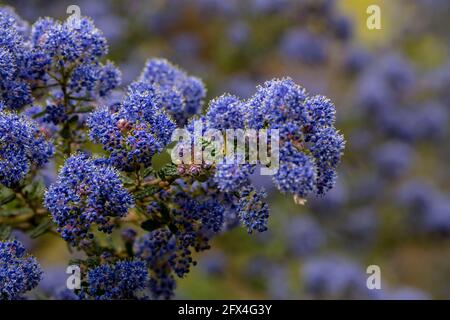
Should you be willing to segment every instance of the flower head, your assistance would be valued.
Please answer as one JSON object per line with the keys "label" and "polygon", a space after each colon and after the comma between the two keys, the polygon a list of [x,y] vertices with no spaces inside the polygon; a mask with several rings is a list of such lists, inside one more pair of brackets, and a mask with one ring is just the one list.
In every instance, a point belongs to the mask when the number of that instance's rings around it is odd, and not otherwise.
{"label": "flower head", "polygon": [[0,299],[8,299],[8,300],[21,298],[21,295],[37,286],[41,278],[42,272],[40,266],[34,257],[25,255],[25,249],[21,243],[15,240],[11,241],[0,242]]}
{"label": "flower head", "polygon": [[20,182],[32,168],[40,168],[53,156],[54,150],[53,146],[39,129],[38,125],[30,119],[20,116],[13,112],[2,111],[0,107],[0,183],[10,187]]}
{"label": "flower head", "polygon": [[105,159],[97,159],[89,158],[83,154],[77,154],[67,159],[59,174],[57,182],[51,185],[45,196],[45,205],[50,212],[63,238],[70,243],[74,245],[78,244],[80,240],[91,237],[90,228],[95,224],[99,231],[110,233],[114,225],[112,219],[125,216],[133,203],[132,197],[124,187],[116,171],[106,163]]}

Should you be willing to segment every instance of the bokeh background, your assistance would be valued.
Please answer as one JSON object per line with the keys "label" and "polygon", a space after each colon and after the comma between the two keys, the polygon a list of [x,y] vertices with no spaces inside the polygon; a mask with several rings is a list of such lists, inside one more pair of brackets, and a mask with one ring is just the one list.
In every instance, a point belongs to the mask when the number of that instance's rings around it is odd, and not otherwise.
{"label": "bokeh background", "polygon": [[[450,107],[450,1],[444,0],[334,0],[227,0],[75,1],[13,0],[0,2],[14,7],[19,15],[32,22],[43,15],[65,19],[67,5],[78,4],[83,15],[91,16],[110,41],[109,59],[120,65],[125,86],[138,76],[147,57],[165,57],[204,80],[208,89],[208,100],[227,91],[247,99],[255,90],[255,86],[274,77],[290,76],[312,93],[325,94],[334,101],[337,111],[337,126],[346,137],[347,143],[336,186],[325,198],[310,198],[303,207],[274,190],[268,177],[253,176],[254,180],[268,190],[271,213],[268,233],[249,236],[242,227],[217,237],[212,243],[212,249],[198,256],[198,266],[184,279],[178,281],[177,298],[198,299],[355,299],[450,299],[450,145],[449,141]],[[45,280],[33,296],[44,297],[57,285],[64,285],[66,264],[71,255],[63,241],[51,234],[32,242],[26,235],[16,233],[46,268]],[[371,264],[381,268],[382,290],[368,290],[366,269]],[[381,10],[381,30],[369,30],[366,25],[368,5],[377,4]]]}

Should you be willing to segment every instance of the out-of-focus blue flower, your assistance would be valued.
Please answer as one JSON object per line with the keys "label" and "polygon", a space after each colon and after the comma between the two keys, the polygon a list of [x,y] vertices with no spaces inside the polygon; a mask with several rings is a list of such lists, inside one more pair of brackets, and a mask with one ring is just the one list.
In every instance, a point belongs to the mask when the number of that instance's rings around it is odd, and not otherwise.
{"label": "out-of-focus blue flower", "polygon": [[317,252],[326,242],[326,234],[322,228],[315,220],[308,216],[304,216],[300,217],[295,217],[285,224],[284,232],[286,239],[286,245],[290,252],[296,256],[301,257],[308,256]]}
{"label": "out-of-focus blue flower", "polygon": [[315,34],[303,29],[302,28],[289,30],[283,37],[280,46],[280,51],[283,57],[293,60],[298,60],[306,64],[314,65],[323,63],[327,58],[327,44],[321,35]]}
{"label": "out-of-focus blue flower", "polygon": [[380,146],[374,151],[373,156],[376,167],[379,173],[383,176],[387,178],[398,178],[406,173],[409,169],[413,161],[414,151],[406,144],[399,142],[387,142]]}
{"label": "out-of-focus blue flower", "polygon": [[225,273],[226,270],[227,258],[222,252],[218,252],[214,251],[203,256],[199,260],[198,265],[200,269],[208,275],[219,276]]}
{"label": "out-of-focus blue flower", "polygon": [[76,300],[79,298],[74,291],[67,288],[67,283],[68,274],[64,271],[66,271],[66,267],[62,266],[52,266],[52,267],[44,269],[42,280],[39,284],[38,289],[50,298],[57,300]]}
{"label": "out-of-focus blue flower", "polygon": [[366,277],[362,268],[358,265],[352,262],[339,257],[325,257],[311,260],[305,263],[302,267],[301,272],[305,291],[310,297],[318,299],[347,299],[367,297],[369,291],[366,286]]}

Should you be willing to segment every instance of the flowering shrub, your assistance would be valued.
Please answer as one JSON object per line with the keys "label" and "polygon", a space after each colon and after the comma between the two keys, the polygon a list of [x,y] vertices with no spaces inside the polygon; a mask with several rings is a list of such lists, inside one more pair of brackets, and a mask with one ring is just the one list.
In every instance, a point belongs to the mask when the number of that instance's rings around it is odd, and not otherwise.
{"label": "flowering shrub", "polygon": [[[36,237],[48,232],[58,233],[72,249],[84,251],[84,258],[76,261],[82,270],[83,280],[74,297],[82,299],[129,299],[142,298],[167,299],[173,296],[177,277],[184,277],[196,263],[193,253],[210,249],[210,239],[241,223],[249,233],[267,231],[269,210],[264,191],[251,184],[250,176],[255,172],[256,164],[238,161],[210,163],[174,163],[164,157],[174,148],[171,138],[177,127],[192,132],[199,123],[207,129],[279,130],[279,144],[270,145],[272,154],[279,149],[279,165],[273,177],[273,183],[281,192],[293,196],[298,204],[309,194],[323,195],[334,186],[337,168],[344,148],[344,139],[334,127],[335,111],[333,103],[325,97],[310,95],[290,78],[274,79],[259,86],[253,96],[246,100],[226,94],[212,100],[206,112],[202,113],[206,90],[202,81],[163,59],[149,59],[138,79],[128,86],[119,102],[112,98],[113,90],[119,91],[120,72],[112,62],[103,62],[108,52],[107,40],[90,19],[70,17],[62,22],[48,18],[40,19],[24,31],[25,24],[11,9],[1,8],[0,13],[0,183],[5,187],[0,202],[6,212],[0,216],[1,236],[7,241],[10,230],[18,227]],[[17,242],[0,242],[0,297],[14,300],[37,285],[40,275],[39,268],[34,258],[24,256],[24,248]],[[43,193],[40,168],[49,163],[62,165],[57,176]],[[398,162],[394,159],[380,159],[381,167],[386,162]],[[307,59],[317,59],[315,54],[308,54]],[[203,140],[205,150],[211,141]]]}

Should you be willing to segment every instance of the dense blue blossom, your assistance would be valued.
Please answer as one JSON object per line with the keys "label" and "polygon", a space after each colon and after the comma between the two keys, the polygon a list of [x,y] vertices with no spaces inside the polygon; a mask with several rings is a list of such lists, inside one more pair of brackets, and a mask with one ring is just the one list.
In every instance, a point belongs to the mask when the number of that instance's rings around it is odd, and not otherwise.
{"label": "dense blue blossom", "polygon": [[335,178],[335,170],[344,149],[344,139],[334,127],[335,115],[335,108],[330,100],[322,96],[308,96],[306,90],[294,83],[291,78],[275,79],[265,83],[248,102],[246,115],[247,125],[251,128],[260,129],[264,127],[271,129],[278,129],[280,133],[280,162],[278,170],[274,176],[274,182],[282,192],[290,193],[303,199],[307,194],[314,192],[323,194],[333,187]]}
{"label": "dense blue blossom", "polygon": [[111,232],[114,225],[114,218],[124,217],[133,203],[131,196],[123,187],[120,179],[116,171],[105,163],[105,159],[92,159],[83,154],[77,154],[67,159],[60,172],[57,182],[51,185],[45,196],[45,205],[50,212],[63,238],[70,243],[74,245],[78,244],[81,239],[92,237],[90,230],[93,224],[97,225],[98,230],[105,232]]}
{"label": "dense blue blossom", "polygon": [[96,28],[90,19],[83,17],[79,19],[71,15],[66,21],[61,22],[48,18],[39,19],[32,27],[30,41],[33,50],[39,54],[42,60],[47,63],[40,68],[45,72],[42,78],[45,85],[51,86],[58,85],[61,89],[50,96],[47,102],[47,117],[49,121],[56,123],[65,122],[68,114],[77,112],[85,103],[107,95],[120,84],[121,73],[110,61],[104,64],[100,61],[108,52],[107,42],[101,31]]}
{"label": "dense blue blossom", "polygon": [[233,129],[242,129],[245,127],[244,116],[244,111],[245,105],[238,97],[227,94],[226,94],[214,99],[209,103],[209,107],[206,115],[206,119],[210,127],[216,129],[220,130]]}
{"label": "dense blue blossom", "polygon": [[33,98],[31,94],[31,85],[30,80],[34,80],[32,72],[32,63],[33,55],[30,49],[26,45],[22,28],[23,24],[16,14],[11,9],[2,7],[0,10],[0,101],[3,101],[10,109],[18,109],[32,102]]}
{"label": "dense blue blossom", "polygon": [[162,107],[174,118],[178,125],[184,125],[189,117],[201,112],[202,103],[206,93],[205,87],[200,79],[188,75],[182,70],[173,65],[165,59],[151,59],[147,61],[140,77],[140,81],[154,85],[157,89],[162,98]]}
{"label": "dense blue blossom", "polygon": [[104,264],[89,270],[87,274],[87,288],[80,293],[80,298],[85,299],[106,300],[129,299],[144,298],[142,292],[148,284],[148,272],[144,262],[135,260],[137,261],[120,261],[114,264]]}
{"label": "dense blue blossom", "polygon": [[21,295],[37,286],[41,278],[42,272],[40,266],[34,257],[25,255],[25,249],[21,243],[15,240],[13,241],[0,242],[0,299],[5,299],[9,300],[16,299],[20,299]]}
{"label": "dense blue blossom", "polygon": [[120,105],[117,112],[111,112],[107,107],[99,108],[93,113],[88,120],[88,125],[90,129],[90,136],[93,141],[101,143],[106,151],[110,152],[109,161],[115,166],[126,171],[133,171],[142,167],[150,166],[153,155],[163,149],[170,141],[172,132],[175,128],[175,124],[170,118],[161,108],[161,98],[156,91],[153,85],[141,83],[134,83],[129,88],[126,96]]}
{"label": "dense blue blossom", "polygon": [[10,187],[21,181],[32,168],[39,168],[43,166],[53,154],[54,151],[53,146],[45,137],[39,129],[37,125],[31,120],[12,112],[4,111],[0,109],[0,183]]}

